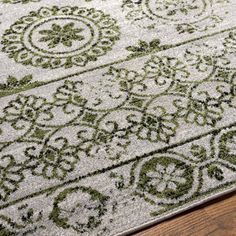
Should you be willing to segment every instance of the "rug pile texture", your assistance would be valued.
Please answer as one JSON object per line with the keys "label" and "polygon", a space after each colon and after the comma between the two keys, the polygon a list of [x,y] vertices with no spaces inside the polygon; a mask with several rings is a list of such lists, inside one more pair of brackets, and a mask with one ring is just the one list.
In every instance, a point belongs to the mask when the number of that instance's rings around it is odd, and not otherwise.
{"label": "rug pile texture", "polygon": [[0,235],[9,236],[65,236],[125,235],[236,189],[236,0],[0,0]]}

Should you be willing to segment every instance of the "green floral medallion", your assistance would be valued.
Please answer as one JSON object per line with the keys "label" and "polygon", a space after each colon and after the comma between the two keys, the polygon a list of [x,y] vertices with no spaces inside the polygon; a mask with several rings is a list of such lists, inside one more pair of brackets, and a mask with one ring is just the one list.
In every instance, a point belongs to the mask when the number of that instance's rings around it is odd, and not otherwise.
{"label": "green floral medallion", "polygon": [[178,156],[170,154],[165,154],[165,156],[157,155],[141,163],[141,167],[138,174],[139,178],[137,180],[136,186],[136,190],[137,194],[144,193],[146,198],[150,198],[150,200],[155,201],[157,197],[159,203],[166,204],[171,204],[179,202],[186,198],[189,193],[195,191],[197,187],[198,183],[197,179],[198,175],[198,170],[191,167],[188,162]]}
{"label": "green floral medallion", "polygon": [[[175,25],[176,30],[180,33],[193,33],[197,31],[205,31],[216,26],[216,24],[222,21],[222,18],[214,13],[213,9],[213,5],[216,4],[223,3],[223,2],[212,0],[177,0],[142,0],[138,1],[134,0],[123,0],[123,9],[126,14],[126,18],[137,24],[142,27],[150,29],[158,28],[160,25],[165,24]],[[204,26],[202,26],[202,22],[205,22]]]}
{"label": "green floral medallion", "polygon": [[61,7],[63,8],[54,7],[50,8],[44,7],[37,11],[31,12],[28,16],[24,16],[13,24],[10,29],[5,32],[2,42],[4,46],[3,51],[8,53],[9,57],[14,59],[17,62],[26,65],[30,65],[45,68],[53,68],[79,66],[84,66],[91,61],[96,61],[98,57],[105,55],[111,49],[115,42],[119,37],[119,28],[116,23],[116,21],[109,16],[98,10],[92,9],[73,7]]}

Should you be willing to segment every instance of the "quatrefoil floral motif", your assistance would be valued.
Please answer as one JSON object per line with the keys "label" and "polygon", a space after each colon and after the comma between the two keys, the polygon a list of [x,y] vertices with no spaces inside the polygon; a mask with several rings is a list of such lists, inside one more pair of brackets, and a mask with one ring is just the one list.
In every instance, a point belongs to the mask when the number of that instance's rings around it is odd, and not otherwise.
{"label": "quatrefoil floral motif", "polygon": [[44,116],[48,118],[53,116],[51,115],[50,110],[51,106],[47,104],[46,99],[32,95],[28,96],[23,95],[19,95],[16,99],[10,102],[8,106],[4,108],[5,114],[5,118],[7,121],[14,122],[23,120],[25,121],[32,122],[36,121],[39,117],[41,115],[46,115]]}
{"label": "quatrefoil floral motif", "polygon": [[57,139],[58,143],[62,142],[62,145],[56,146],[46,145],[40,150],[33,146],[26,149],[26,154],[29,159],[26,165],[31,168],[33,175],[45,177],[43,178],[48,179],[58,179],[63,180],[70,172],[74,170],[75,166],[79,160],[76,147],[68,145],[68,144],[63,137]]}

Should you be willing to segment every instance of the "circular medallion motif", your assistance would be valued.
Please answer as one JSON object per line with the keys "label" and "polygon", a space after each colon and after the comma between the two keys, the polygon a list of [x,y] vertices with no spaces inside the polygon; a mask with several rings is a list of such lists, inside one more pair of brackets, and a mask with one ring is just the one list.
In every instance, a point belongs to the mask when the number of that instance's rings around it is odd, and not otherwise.
{"label": "circular medallion motif", "polygon": [[154,17],[177,21],[182,20],[187,20],[191,17],[194,17],[199,16],[203,14],[207,5],[205,1],[206,0],[178,0],[180,1],[172,0],[144,0],[143,2],[142,0],[143,9],[146,14],[151,16]]}
{"label": "circular medallion motif", "polygon": [[54,200],[54,206],[53,210],[50,215],[50,217],[58,226],[66,229],[71,228],[81,234],[84,233],[89,233],[100,225],[102,221],[102,216],[107,212],[106,205],[107,197],[103,195],[97,191],[90,188],[81,186],[81,187],[68,188],[61,192]]}
{"label": "circular medallion motif", "polygon": [[90,61],[95,61],[100,56],[105,55],[107,51],[111,50],[112,46],[119,37],[119,29],[114,19],[100,11],[94,9],[80,8],[76,7],[48,8],[43,7],[36,12],[32,12],[27,16],[23,17],[13,24],[10,29],[5,32],[2,43],[4,44],[3,51],[9,54],[10,57],[15,59],[15,61],[26,65],[38,66],[45,68],[72,67],[73,65],[82,66],[86,65]]}
{"label": "circular medallion motif", "polygon": [[154,28],[158,25],[165,23],[171,23],[176,25],[179,24],[190,24],[198,22],[205,19],[205,18],[209,17],[209,12],[212,12],[211,7],[211,1],[207,0],[177,0],[179,1],[173,0],[139,0],[141,1],[133,0],[123,0],[123,8],[126,13],[127,20],[128,19],[139,23],[141,27],[148,28]]}
{"label": "circular medallion motif", "polygon": [[136,167],[134,174],[136,177],[136,192],[140,193],[147,198],[157,203],[170,204],[175,204],[184,200],[192,196],[193,193],[197,190],[198,182],[198,170],[193,167],[190,162],[187,161],[183,158],[174,154],[159,154],[161,155],[156,155],[140,162]]}

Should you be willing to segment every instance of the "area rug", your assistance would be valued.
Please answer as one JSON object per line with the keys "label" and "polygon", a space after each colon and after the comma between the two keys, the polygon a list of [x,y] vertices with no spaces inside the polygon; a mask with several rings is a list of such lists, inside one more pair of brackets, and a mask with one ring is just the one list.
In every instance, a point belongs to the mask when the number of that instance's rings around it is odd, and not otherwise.
{"label": "area rug", "polygon": [[0,0],[0,157],[0,235],[8,236],[17,235],[23,236],[127,235],[236,189],[236,0]]}

